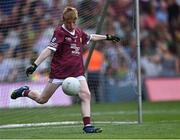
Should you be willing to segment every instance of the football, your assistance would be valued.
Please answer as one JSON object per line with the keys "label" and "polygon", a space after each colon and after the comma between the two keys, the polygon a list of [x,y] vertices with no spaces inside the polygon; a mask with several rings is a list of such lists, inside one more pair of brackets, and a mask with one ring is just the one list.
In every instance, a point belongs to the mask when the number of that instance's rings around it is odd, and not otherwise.
{"label": "football", "polygon": [[69,77],[65,79],[62,84],[62,88],[63,92],[67,95],[72,96],[78,95],[78,94],[80,91],[80,84],[79,80],[73,77]]}

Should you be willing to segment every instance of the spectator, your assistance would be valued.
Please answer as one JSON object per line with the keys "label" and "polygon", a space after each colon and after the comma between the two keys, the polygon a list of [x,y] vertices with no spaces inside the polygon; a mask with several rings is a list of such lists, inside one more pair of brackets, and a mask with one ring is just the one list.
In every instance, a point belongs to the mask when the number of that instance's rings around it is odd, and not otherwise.
{"label": "spectator", "polygon": [[167,5],[165,1],[160,1],[160,4],[158,8],[157,7],[156,17],[159,22],[164,23],[166,24],[168,20],[167,7]]}
{"label": "spectator", "polygon": [[5,43],[9,45],[10,49],[14,49],[18,46],[19,46],[21,42],[20,35],[20,31],[21,33],[20,28],[21,27],[17,27],[15,28],[9,32],[6,38],[5,39]]}
{"label": "spectator", "polygon": [[98,15],[97,13],[99,12],[98,7],[98,2],[94,0],[86,0],[84,1],[80,1],[82,2],[78,3],[78,7],[80,15],[79,14],[80,19],[79,23],[82,28],[90,29],[94,29],[96,27]]}
{"label": "spectator", "polygon": [[4,42],[4,36],[2,32],[0,32],[0,51],[3,52],[7,51],[9,49],[9,45],[8,44]]}
{"label": "spectator", "polygon": [[10,82],[14,81],[16,73],[16,71],[13,66],[12,60],[12,58],[10,62],[9,60],[5,58],[4,53],[0,51],[0,82]]}
{"label": "spectator", "polygon": [[26,75],[25,70],[29,63],[29,58],[27,57],[26,59],[26,55],[25,53],[26,51],[24,47],[20,46],[16,47],[15,51],[15,55],[14,68],[16,71],[16,73],[14,81],[18,82],[27,81],[28,79]]}
{"label": "spectator", "polygon": [[162,42],[158,42],[158,44],[159,54],[156,55],[150,58],[150,59],[156,63],[160,63],[162,67],[162,68],[159,75],[162,76],[176,76],[178,74],[179,70],[179,63],[177,57],[175,57],[171,51],[170,45],[169,47],[167,44],[166,44]]}
{"label": "spectator", "polygon": [[39,22],[39,25],[41,26],[39,26],[42,31],[38,36],[38,37],[34,45],[33,44],[33,49],[40,54],[45,47],[46,46],[47,46],[53,34],[53,30],[54,30],[50,23],[50,21],[43,19],[42,18]]}

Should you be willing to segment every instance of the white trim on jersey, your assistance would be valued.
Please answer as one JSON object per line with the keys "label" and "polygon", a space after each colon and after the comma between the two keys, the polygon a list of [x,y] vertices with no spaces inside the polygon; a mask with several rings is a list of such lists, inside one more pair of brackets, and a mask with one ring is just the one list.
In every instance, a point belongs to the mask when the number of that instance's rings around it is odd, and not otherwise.
{"label": "white trim on jersey", "polygon": [[[56,43],[50,42],[50,44],[46,47],[49,48],[51,50],[55,52],[57,49],[56,48],[58,44]],[[63,23],[62,28],[72,35],[74,36],[75,34],[75,30],[73,30],[73,32],[68,31]],[[89,39],[86,44],[89,44],[92,38],[92,33],[90,36],[89,34]]]}
{"label": "white trim on jersey", "polygon": [[[74,36],[75,34],[75,30],[74,30],[71,32],[67,30],[64,24],[62,26],[63,30],[64,29],[72,35]],[[86,44],[89,44],[91,40],[92,36],[93,35],[89,35],[90,37]]]}
{"label": "white trim on jersey", "polygon": [[88,35],[90,36],[89,41],[88,39],[87,44],[89,44],[92,38],[92,34]]}
{"label": "white trim on jersey", "polygon": [[64,29],[72,35],[74,36],[75,34],[75,30],[74,30],[71,32],[68,30],[67,29],[63,23],[62,28]]}
{"label": "white trim on jersey", "polygon": [[56,49],[58,45],[58,43],[50,42],[48,46],[49,49],[55,51],[56,51]]}
{"label": "white trim on jersey", "polygon": [[57,49],[49,46],[47,48],[55,52],[56,50]]}

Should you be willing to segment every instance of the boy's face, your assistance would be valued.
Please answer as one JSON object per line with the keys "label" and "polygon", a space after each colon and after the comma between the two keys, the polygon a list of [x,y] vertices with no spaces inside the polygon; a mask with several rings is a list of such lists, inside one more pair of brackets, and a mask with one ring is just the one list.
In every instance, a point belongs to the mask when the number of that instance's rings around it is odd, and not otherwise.
{"label": "boy's face", "polygon": [[70,31],[71,32],[75,29],[76,25],[76,20],[68,19],[70,20],[67,20],[64,22],[66,29]]}

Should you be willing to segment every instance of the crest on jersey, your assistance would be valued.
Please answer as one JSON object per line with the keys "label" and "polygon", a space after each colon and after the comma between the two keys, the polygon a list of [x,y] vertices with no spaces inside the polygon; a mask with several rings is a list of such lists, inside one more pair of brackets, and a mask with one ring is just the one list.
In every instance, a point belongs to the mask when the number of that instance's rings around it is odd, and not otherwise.
{"label": "crest on jersey", "polygon": [[69,37],[65,37],[65,40],[69,42],[71,42],[73,40]]}

